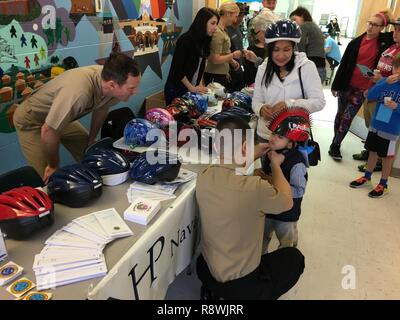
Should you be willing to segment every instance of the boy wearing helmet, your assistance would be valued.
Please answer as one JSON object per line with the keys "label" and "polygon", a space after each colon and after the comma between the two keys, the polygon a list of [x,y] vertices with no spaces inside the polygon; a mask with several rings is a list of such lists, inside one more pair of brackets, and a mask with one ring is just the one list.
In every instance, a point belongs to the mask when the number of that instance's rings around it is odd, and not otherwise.
{"label": "boy wearing helmet", "polygon": [[[298,149],[298,145],[308,140],[310,128],[310,119],[308,111],[302,108],[285,109],[274,115],[273,119],[270,123],[269,128],[272,133],[269,140],[269,149],[283,154],[285,158],[281,166],[282,171],[285,177],[290,184],[293,197],[293,206],[290,210],[277,214],[267,214],[265,219],[264,240],[263,248],[266,252],[273,233],[275,232],[280,243],[279,248],[288,247],[296,247],[298,239],[297,228],[297,222],[300,216],[302,199],[305,191],[307,180],[307,161],[303,155]],[[266,158],[263,164],[263,170],[267,175],[271,174],[270,160]]]}

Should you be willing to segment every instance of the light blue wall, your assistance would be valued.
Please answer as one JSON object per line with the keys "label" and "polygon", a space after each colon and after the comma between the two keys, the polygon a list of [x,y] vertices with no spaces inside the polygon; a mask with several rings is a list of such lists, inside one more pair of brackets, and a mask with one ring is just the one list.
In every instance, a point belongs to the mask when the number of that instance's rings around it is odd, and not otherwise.
{"label": "light blue wall", "polygon": [[[124,106],[129,106],[135,113],[139,110],[145,98],[150,95],[162,90],[168,74],[172,58],[170,55],[162,65],[162,80],[148,67],[142,76],[142,80],[140,86],[139,94],[126,103],[121,103],[112,109]],[[12,133],[0,133],[0,174],[27,164],[20,150],[15,131]],[[179,15],[179,19],[176,20],[176,24],[183,27],[182,33],[186,31],[190,25],[192,20],[192,1],[188,0],[178,0]],[[74,162],[74,160],[66,150],[62,148],[61,151],[61,166],[66,165]],[[88,129],[90,124],[90,115],[89,115],[81,119],[81,121]],[[68,9],[70,1],[56,1],[57,5]],[[161,59],[163,44],[162,38],[159,42],[159,54]],[[89,53],[84,53],[85,49],[82,52],[83,56],[91,54]],[[76,56],[76,50],[79,50],[79,46],[73,50],[75,50],[74,56]],[[66,52],[69,48],[64,48]],[[61,5],[61,3],[65,3],[65,5]]]}

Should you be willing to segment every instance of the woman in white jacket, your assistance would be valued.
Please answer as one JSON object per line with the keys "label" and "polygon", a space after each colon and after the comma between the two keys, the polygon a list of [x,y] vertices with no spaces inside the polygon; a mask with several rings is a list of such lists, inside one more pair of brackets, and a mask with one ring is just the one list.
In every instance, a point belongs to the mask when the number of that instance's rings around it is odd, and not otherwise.
{"label": "woman in white jacket", "polygon": [[326,104],[321,83],[317,69],[314,63],[306,58],[305,53],[295,52],[295,44],[299,42],[301,37],[301,32],[296,23],[289,20],[281,20],[269,26],[266,32],[266,40],[268,47],[268,56],[258,69],[255,85],[252,107],[254,111],[259,118],[257,128],[257,134],[261,141],[269,139],[270,132],[267,127],[268,123],[276,113],[286,107],[302,107],[306,109],[311,113],[323,109]]}

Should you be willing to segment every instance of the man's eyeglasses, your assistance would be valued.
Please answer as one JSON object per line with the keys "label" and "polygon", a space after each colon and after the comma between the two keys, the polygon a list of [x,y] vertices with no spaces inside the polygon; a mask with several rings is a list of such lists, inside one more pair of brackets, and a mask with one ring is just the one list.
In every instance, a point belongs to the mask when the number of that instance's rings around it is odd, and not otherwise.
{"label": "man's eyeglasses", "polygon": [[383,26],[375,23],[371,23],[373,22],[369,21],[365,24],[367,24],[367,26],[372,27],[381,27]]}

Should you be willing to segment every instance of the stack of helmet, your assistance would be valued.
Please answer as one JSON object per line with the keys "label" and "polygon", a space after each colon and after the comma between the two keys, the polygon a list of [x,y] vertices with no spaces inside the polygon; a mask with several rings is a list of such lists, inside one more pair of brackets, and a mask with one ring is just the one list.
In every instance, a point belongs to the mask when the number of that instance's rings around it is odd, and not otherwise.
{"label": "stack of helmet", "polygon": [[162,128],[166,127],[170,122],[174,122],[175,121],[173,116],[166,110],[162,108],[152,108],[147,111],[146,110],[145,118],[149,121],[155,124],[157,127]]}
{"label": "stack of helmet", "polygon": [[189,123],[191,120],[190,114],[189,110],[187,106],[187,102],[180,98],[175,98],[170,105],[167,106],[166,110],[171,114],[175,121],[183,123]]}
{"label": "stack of helmet", "polygon": [[254,116],[254,114],[240,107],[235,106],[227,110],[213,114],[209,119],[219,122],[221,120],[227,117],[235,116],[241,118],[247,122],[250,122]]}
{"label": "stack of helmet", "polygon": [[14,239],[24,239],[36,231],[44,227],[51,225],[54,221],[54,208],[53,203],[47,194],[41,190],[26,186],[22,187],[16,188],[0,194],[0,226],[2,231],[7,234],[8,237]]}
{"label": "stack of helmet", "polygon": [[181,97],[184,101],[185,101],[189,111],[191,118],[196,119],[200,116],[207,111],[208,105],[208,97],[205,95],[194,93],[188,92]]}
{"label": "stack of helmet", "polygon": [[157,182],[169,181],[173,181],[178,175],[180,168],[181,164],[181,160],[179,155],[173,154],[158,150],[153,151],[148,151],[141,154],[138,158],[133,161],[129,174],[132,179],[136,181],[148,184],[154,184]]}
{"label": "stack of helmet", "polygon": [[82,164],[74,164],[56,170],[50,177],[47,187],[47,191],[51,199],[56,202],[75,208],[81,207],[91,200],[99,197],[102,193],[102,179],[98,173],[86,167]]}
{"label": "stack of helmet", "polygon": [[226,98],[227,92],[226,88],[219,83],[215,82],[211,82],[211,83],[207,85],[207,88],[212,90],[216,96],[218,98],[216,99],[222,100]]}
{"label": "stack of helmet", "polygon": [[176,143],[176,146],[180,147],[184,145],[195,138],[200,130],[199,126],[195,124],[189,123],[175,122],[177,123],[172,124],[169,126],[164,128],[164,132],[167,140],[169,141],[169,145]]}
{"label": "stack of helmet", "polygon": [[240,107],[251,113],[253,113],[252,106],[252,98],[248,95],[242,92],[237,91],[228,95],[228,98],[224,100],[223,104],[222,105],[222,111],[224,111],[230,109],[234,107]]}
{"label": "stack of helmet", "polygon": [[129,121],[126,125],[124,129],[124,141],[126,145],[134,147],[141,146],[149,146],[157,141],[157,137],[155,136],[150,139],[150,137],[146,138],[148,133],[152,130],[157,129],[156,125],[145,119],[136,118],[138,119],[133,119]]}
{"label": "stack of helmet", "polygon": [[104,185],[113,186],[120,184],[126,181],[128,177],[128,173],[130,168],[129,161],[120,153],[112,149],[100,148],[96,148],[90,153],[85,155],[82,164],[96,172],[101,176]]}

